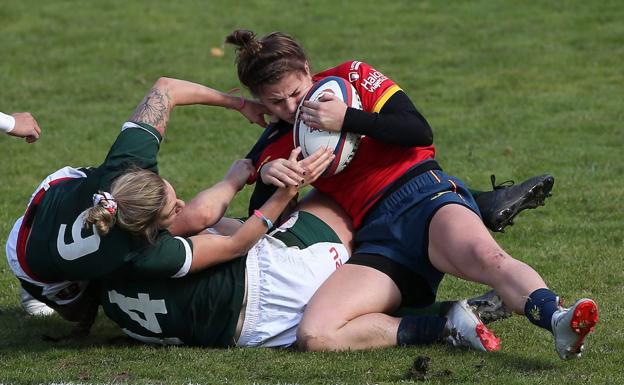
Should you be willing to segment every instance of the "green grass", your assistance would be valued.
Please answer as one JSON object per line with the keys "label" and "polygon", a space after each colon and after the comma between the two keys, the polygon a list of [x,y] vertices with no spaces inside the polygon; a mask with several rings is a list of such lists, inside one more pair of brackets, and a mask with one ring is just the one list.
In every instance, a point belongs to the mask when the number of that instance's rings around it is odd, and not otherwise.
{"label": "green grass", "polygon": [[[341,353],[311,354],[280,350],[164,348],[118,344],[119,330],[101,314],[91,337],[81,342],[50,342],[41,336],[62,336],[70,326],[56,317],[42,320],[24,316],[18,306],[17,283],[5,262],[0,262],[0,383],[301,383],[416,383],[406,374],[416,356],[431,356],[429,383],[532,384],[575,383],[624,383],[624,307],[623,216],[624,146],[624,87],[624,8],[619,1],[512,2],[486,1],[459,2],[369,1],[250,1],[245,6],[225,0],[199,1],[102,2],[9,0],[0,7],[0,33],[2,37],[0,111],[33,111],[44,131],[40,142],[27,146],[14,138],[0,137],[0,231],[3,241],[35,186],[49,173],[65,165],[97,165],[103,159],[119,128],[156,78],[163,75],[183,78],[225,90],[238,86],[230,47],[224,57],[210,57],[209,48],[221,46],[226,33],[243,26],[263,34],[275,30],[288,31],[304,43],[316,71],[353,58],[367,61],[400,83],[434,128],[439,160],[447,171],[464,179],[474,188],[488,188],[489,173],[518,180],[547,171],[556,176],[555,192],[546,207],[519,216],[516,227],[495,238],[512,254],[537,268],[552,288],[569,301],[589,295],[601,305],[601,322],[582,360],[562,363],[555,354],[551,336],[517,317],[492,325],[503,341],[503,350],[495,355],[453,350],[442,346]],[[175,111],[160,156],[161,171],[185,199],[219,179],[234,158],[243,156],[262,130],[248,124],[231,110],[185,106]],[[456,298],[481,293],[481,286],[446,277],[441,288],[441,299]],[[230,209],[232,215],[243,215],[249,192],[245,190]]]}

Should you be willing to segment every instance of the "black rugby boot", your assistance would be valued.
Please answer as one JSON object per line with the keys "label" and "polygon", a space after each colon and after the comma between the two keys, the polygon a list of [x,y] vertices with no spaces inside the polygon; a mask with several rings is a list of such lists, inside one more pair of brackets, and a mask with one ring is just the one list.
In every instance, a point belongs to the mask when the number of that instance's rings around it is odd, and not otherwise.
{"label": "black rugby boot", "polygon": [[482,216],[483,221],[487,228],[495,232],[504,232],[504,228],[509,225],[513,225],[513,218],[525,209],[532,209],[545,204],[545,199],[551,196],[550,192],[554,184],[554,177],[550,175],[547,174],[533,177],[517,185],[512,181],[506,181],[496,186],[494,174],[491,178],[493,190],[488,192],[481,193],[475,197],[478,206]]}

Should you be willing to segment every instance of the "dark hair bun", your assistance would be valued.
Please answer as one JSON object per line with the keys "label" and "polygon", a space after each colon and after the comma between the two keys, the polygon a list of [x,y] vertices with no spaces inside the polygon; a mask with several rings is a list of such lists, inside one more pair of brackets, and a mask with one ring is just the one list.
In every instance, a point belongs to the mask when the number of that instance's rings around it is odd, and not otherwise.
{"label": "dark hair bun", "polygon": [[234,31],[226,37],[225,42],[237,46],[237,50],[240,56],[244,56],[249,57],[256,54],[260,51],[262,47],[262,43],[256,40],[256,34],[249,30],[240,29]]}

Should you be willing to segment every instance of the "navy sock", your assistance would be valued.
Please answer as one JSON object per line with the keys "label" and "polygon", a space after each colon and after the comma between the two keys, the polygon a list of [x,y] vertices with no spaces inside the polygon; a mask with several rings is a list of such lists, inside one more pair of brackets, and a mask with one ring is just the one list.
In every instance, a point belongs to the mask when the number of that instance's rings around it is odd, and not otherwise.
{"label": "navy sock", "polygon": [[447,321],[445,317],[441,317],[428,315],[407,315],[402,318],[398,328],[397,337],[397,342],[398,346],[431,344],[440,340],[443,336],[443,332]]}
{"label": "navy sock", "polygon": [[554,312],[558,310],[558,297],[550,290],[546,288],[536,289],[533,293],[531,293],[525,305],[524,312],[528,319],[534,324],[552,332],[551,318]]}

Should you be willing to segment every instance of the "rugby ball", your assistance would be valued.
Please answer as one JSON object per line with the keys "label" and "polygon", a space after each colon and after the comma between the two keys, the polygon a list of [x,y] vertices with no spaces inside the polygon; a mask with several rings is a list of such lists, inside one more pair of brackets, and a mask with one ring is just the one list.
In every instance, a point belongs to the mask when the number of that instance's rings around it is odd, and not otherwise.
{"label": "rugby ball", "polygon": [[301,146],[301,156],[304,158],[312,154],[320,148],[332,148],[335,158],[322,175],[322,177],[328,177],[336,174],[342,171],[354,157],[360,141],[361,135],[348,132],[331,132],[309,127],[300,119],[300,112],[303,102],[307,100],[316,101],[325,93],[333,93],[348,106],[353,108],[362,109],[361,102],[356,90],[348,81],[342,78],[334,76],[330,76],[322,79],[316,82],[301,101],[296,114],[293,133],[294,135],[294,146]]}

